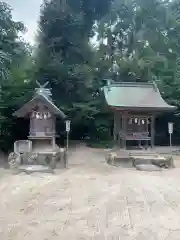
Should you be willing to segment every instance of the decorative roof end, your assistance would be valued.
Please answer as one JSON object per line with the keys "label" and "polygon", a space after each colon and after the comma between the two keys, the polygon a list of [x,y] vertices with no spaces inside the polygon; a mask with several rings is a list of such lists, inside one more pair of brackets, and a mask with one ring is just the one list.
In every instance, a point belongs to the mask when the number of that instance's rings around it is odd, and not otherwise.
{"label": "decorative roof end", "polygon": [[36,82],[39,87],[40,88],[36,88],[35,90],[35,94],[39,95],[40,94],[41,94],[48,98],[49,99],[51,99],[52,96],[51,89],[48,88],[44,88],[49,84],[48,80],[45,84],[41,85],[37,80]]}

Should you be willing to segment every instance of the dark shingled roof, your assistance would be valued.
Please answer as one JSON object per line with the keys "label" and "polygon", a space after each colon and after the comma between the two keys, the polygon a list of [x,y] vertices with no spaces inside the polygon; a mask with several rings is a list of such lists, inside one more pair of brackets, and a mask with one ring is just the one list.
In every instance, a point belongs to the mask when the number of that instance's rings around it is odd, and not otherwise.
{"label": "dark shingled roof", "polygon": [[54,114],[59,116],[64,119],[68,117],[53,103],[53,102],[51,98],[51,93],[49,89],[41,88],[37,88],[36,91],[35,95],[32,100],[31,100],[27,103],[23,105],[20,109],[13,113],[13,116],[22,117],[23,117],[33,108],[37,101],[38,100],[39,100],[47,106]]}
{"label": "dark shingled roof", "polygon": [[115,107],[127,109],[136,109],[163,110],[172,111],[176,109],[176,107],[168,104],[163,99],[155,83],[136,83],[138,82],[131,83],[125,82],[121,82],[119,83],[115,83],[108,85],[103,88],[105,97],[107,104],[111,107]]}

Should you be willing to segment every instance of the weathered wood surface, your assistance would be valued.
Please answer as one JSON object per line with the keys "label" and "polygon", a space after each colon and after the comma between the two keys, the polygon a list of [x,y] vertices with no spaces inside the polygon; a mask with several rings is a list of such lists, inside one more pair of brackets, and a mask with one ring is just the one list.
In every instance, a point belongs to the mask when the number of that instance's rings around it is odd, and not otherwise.
{"label": "weathered wood surface", "polygon": [[[126,148],[127,144],[127,141],[137,141],[137,145],[141,143],[138,141],[144,141],[146,146],[147,144],[148,146],[148,142],[150,142],[152,147],[154,147],[155,123],[154,118],[155,120],[155,117],[153,113],[149,114],[141,114],[133,112],[120,111],[114,110],[114,139],[117,144],[122,148]],[[139,119],[138,121],[144,120],[143,121],[144,124],[134,123],[128,123],[131,122],[131,119],[139,118]],[[148,124],[150,124],[150,131],[148,131]]]}

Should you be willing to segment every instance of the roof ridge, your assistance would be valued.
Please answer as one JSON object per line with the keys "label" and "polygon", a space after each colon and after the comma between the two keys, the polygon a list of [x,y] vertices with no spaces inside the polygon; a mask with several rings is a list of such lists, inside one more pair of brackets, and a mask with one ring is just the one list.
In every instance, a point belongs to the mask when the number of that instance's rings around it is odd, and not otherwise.
{"label": "roof ridge", "polygon": [[123,86],[136,86],[134,87],[141,86],[149,86],[154,87],[155,85],[153,81],[153,83],[147,82],[115,82],[113,83],[109,84],[111,85],[106,85],[110,87],[125,85]]}

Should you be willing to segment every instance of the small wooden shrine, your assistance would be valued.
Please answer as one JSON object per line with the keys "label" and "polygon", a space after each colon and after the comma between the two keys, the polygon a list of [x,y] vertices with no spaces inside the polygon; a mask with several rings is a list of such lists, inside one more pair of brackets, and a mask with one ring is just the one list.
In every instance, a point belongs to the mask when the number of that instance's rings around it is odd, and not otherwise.
{"label": "small wooden shrine", "polygon": [[39,142],[40,142],[42,146],[44,142],[47,144],[47,141],[52,148],[52,150],[56,148],[56,136],[57,138],[56,129],[56,117],[59,117],[63,119],[66,119],[66,115],[53,103],[52,96],[50,89],[46,88],[48,82],[41,86],[38,82],[36,83],[40,86],[37,89],[36,87],[34,97],[27,103],[23,105],[20,109],[16,111],[13,115],[19,118],[29,118],[30,120],[30,127],[29,134],[28,138],[34,143],[38,141]]}
{"label": "small wooden shrine", "polygon": [[169,111],[173,111],[177,108],[174,106],[168,105],[163,99],[155,83],[136,83],[120,82],[118,83],[108,83],[108,85],[103,88],[106,101],[108,105],[111,109],[114,114],[114,140],[121,148],[125,148],[130,141],[135,143],[141,146],[141,144],[150,145],[153,147],[155,143],[155,119],[157,115],[163,112]]}

